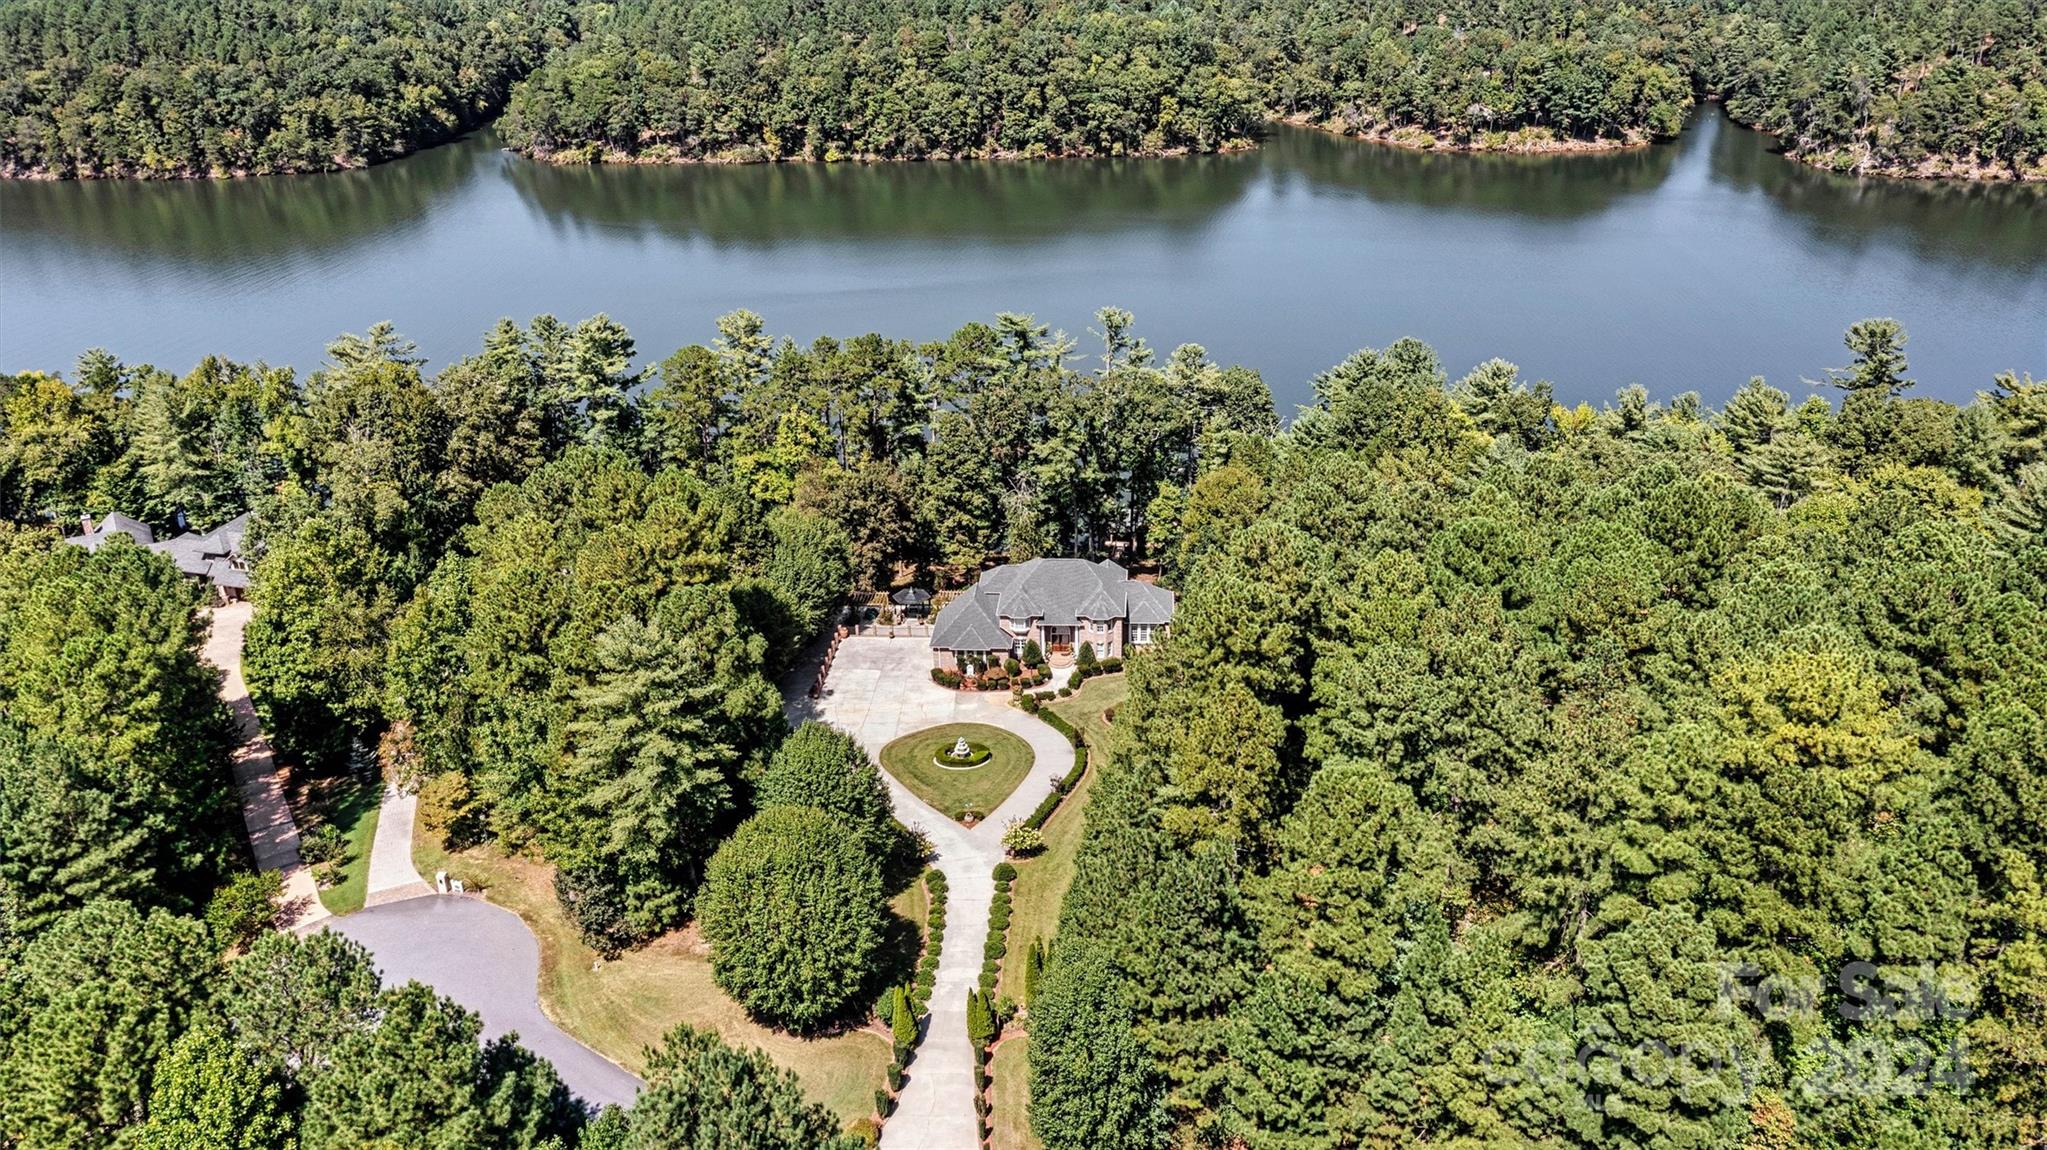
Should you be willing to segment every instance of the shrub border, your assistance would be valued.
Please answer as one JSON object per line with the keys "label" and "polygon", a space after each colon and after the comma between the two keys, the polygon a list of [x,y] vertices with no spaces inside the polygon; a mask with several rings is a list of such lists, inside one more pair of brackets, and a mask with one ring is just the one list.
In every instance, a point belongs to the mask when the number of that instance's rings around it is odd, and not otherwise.
{"label": "shrub border", "polygon": [[[944,939],[948,888],[944,872],[928,866],[920,876],[928,896],[927,920],[923,947],[909,987],[891,987],[876,1011],[878,1017],[897,989],[904,990],[907,1003],[913,1015],[922,1020],[927,1018]],[[893,1111],[903,1084],[905,1067],[913,1060],[915,1047],[895,1047],[892,1041],[892,1059],[887,1071],[886,1086],[875,1091],[877,1117],[884,1125]],[[920,1045],[925,1029],[921,1025],[918,1032]],[[880,1020],[886,1024],[894,1020],[885,1017]]]}
{"label": "shrub border", "polygon": [[[1001,1003],[993,997],[1001,968],[1007,954],[1007,930],[1011,922],[1012,884],[1018,876],[1015,866],[1006,859],[994,868],[995,893],[989,913],[989,927],[978,991],[970,992],[969,1036],[974,1052],[978,1134],[984,1146],[992,1136],[992,1079],[987,1052],[1000,1037],[1005,1019]],[[1083,733],[1044,705],[1053,693],[1037,694],[1019,694],[1018,705],[1060,733],[1074,749],[1074,761],[1068,772],[1054,782],[1053,789],[1021,824],[1039,831],[1068,795],[1077,788],[1089,767],[1089,753]],[[971,1020],[975,1014],[971,999],[978,997],[991,1022],[991,1032],[984,1043],[973,1033]],[[1103,670],[1097,663],[1097,673],[1115,673]]]}

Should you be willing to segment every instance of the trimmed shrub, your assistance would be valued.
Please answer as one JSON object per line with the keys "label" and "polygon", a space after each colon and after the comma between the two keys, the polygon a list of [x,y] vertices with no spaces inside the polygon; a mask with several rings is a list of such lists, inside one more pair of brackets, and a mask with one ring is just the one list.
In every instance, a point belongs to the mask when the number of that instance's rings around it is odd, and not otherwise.
{"label": "trimmed shrub", "polygon": [[1005,848],[1015,855],[1024,856],[1036,854],[1044,848],[1044,837],[1039,827],[1026,821],[1013,824],[1005,832],[1002,840]]}
{"label": "trimmed shrub", "polygon": [[698,919],[711,949],[714,980],[759,1019],[800,1031],[809,1031],[841,1015],[867,979],[880,948],[885,907],[879,863],[829,813],[812,807],[773,807],[742,823],[711,859],[699,900]]}
{"label": "trimmed shrub", "polygon": [[1044,662],[1044,656],[1041,648],[1035,640],[1028,640],[1024,646],[1021,661],[1026,664],[1035,665]]}
{"label": "trimmed shrub", "polygon": [[964,681],[962,676],[959,672],[943,668],[933,668],[931,673],[933,681],[939,686],[951,689],[958,689]]}
{"label": "trimmed shrub", "polygon": [[1120,656],[1112,656],[1102,660],[1097,667],[1101,674],[1109,674],[1121,672],[1124,667],[1124,659]]}
{"label": "trimmed shrub", "polygon": [[1026,713],[1036,715],[1041,711],[1042,704],[1038,696],[1034,693],[1026,693],[1019,696],[1018,704]]}
{"label": "trimmed shrub", "polygon": [[996,1034],[996,1024],[986,998],[978,992],[969,992],[966,1009],[966,1023],[970,1040],[978,1051],[983,1051]]}
{"label": "trimmed shrub", "polygon": [[306,864],[316,866],[323,863],[340,861],[346,856],[348,846],[345,834],[333,824],[322,822],[300,837],[300,857]]}
{"label": "trimmed shrub", "polygon": [[1079,648],[1076,659],[1076,671],[1085,677],[1094,673],[1097,666],[1097,660],[1095,651],[1091,642],[1083,641]]}
{"label": "trimmed shrub", "polygon": [[874,762],[851,736],[824,723],[813,721],[803,723],[776,748],[754,791],[758,809],[780,806],[814,807],[840,817],[847,827],[876,859],[885,858],[900,836],[887,786]]}

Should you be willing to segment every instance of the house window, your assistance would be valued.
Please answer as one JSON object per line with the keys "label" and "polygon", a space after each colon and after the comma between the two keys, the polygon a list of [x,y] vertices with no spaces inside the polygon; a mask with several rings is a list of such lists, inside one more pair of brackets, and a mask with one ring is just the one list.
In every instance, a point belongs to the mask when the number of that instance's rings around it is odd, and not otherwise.
{"label": "house window", "polygon": [[1130,641],[1132,645],[1148,645],[1154,642],[1156,625],[1148,624],[1138,624],[1132,623],[1130,627]]}

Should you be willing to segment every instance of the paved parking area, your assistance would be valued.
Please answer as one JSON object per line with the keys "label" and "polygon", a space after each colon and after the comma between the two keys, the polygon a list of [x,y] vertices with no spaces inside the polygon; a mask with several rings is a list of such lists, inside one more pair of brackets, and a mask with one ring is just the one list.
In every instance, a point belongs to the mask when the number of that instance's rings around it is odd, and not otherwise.
{"label": "paved parking area", "polygon": [[[1035,757],[1031,773],[983,825],[1000,828],[1029,814],[1050,788],[1072,765],[1072,747],[1052,727],[1014,707],[1007,692],[987,693],[955,691],[939,687],[930,680],[931,655],[927,639],[854,636],[842,640],[824,695],[820,699],[794,698],[788,708],[792,723],[807,718],[818,718],[852,734],[878,760],[880,749],[896,738],[935,726],[958,722],[986,723],[1019,735],[1031,748]],[[907,823],[939,821],[944,817],[903,788],[894,787],[899,816]]]}

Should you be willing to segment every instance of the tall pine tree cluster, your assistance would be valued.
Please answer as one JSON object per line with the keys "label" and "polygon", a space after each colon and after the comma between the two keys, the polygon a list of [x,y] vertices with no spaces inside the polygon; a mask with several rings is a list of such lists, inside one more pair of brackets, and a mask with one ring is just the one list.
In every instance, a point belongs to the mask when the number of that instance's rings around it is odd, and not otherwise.
{"label": "tall pine tree cluster", "polygon": [[2047,539],[2037,524],[2047,387],[2009,376],[1967,408],[1910,398],[1897,325],[1872,321],[1851,330],[1840,410],[1751,383],[1719,414],[1630,392],[1604,411],[1561,409],[1498,363],[1453,384],[1419,343],[1360,353],[1317,380],[1318,401],[1264,452],[1204,472],[1186,503],[1214,509],[1183,536],[1184,596],[1169,642],[1132,662],[1116,754],[1101,769],[1057,939],[1031,1004],[1032,1124],[1050,1150],[1212,1145],[1291,1150],[1359,1146],[1836,1147],[2017,1144],[2046,1099],[2047,922],[2040,915],[2047,842]]}

